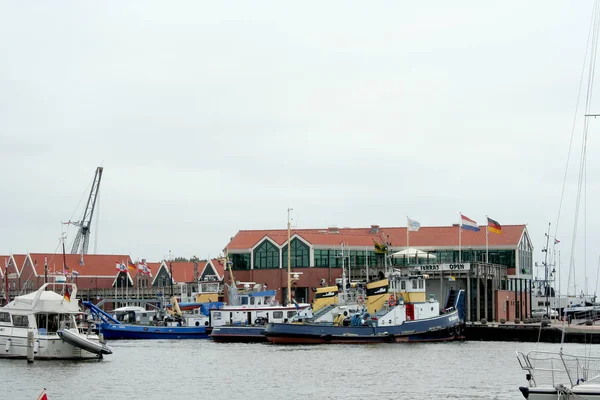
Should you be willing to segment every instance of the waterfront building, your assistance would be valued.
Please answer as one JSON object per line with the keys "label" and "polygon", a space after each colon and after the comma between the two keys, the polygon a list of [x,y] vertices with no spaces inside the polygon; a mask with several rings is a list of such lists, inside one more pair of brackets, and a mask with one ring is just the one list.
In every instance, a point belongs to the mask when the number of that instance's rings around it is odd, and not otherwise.
{"label": "waterfront building", "polygon": [[[531,308],[531,287],[533,260],[533,247],[525,225],[504,225],[501,234],[490,233],[486,235],[486,226],[481,226],[479,232],[467,231],[457,226],[421,227],[416,231],[407,231],[407,227],[382,227],[373,224],[368,228],[291,229],[290,234],[290,271],[300,277],[291,292],[297,302],[313,301],[313,288],[322,285],[330,285],[340,281],[343,271],[349,281],[373,280],[384,275],[385,254],[392,254],[410,248],[421,250],[424,254],[391,257],[391,267],[416,269],[430,276],[427,282],[427,293],[441,300],[442,305],[449,289],[465,289],[467,293],[467,318],[472,321],[484,318],[491,320],[528,318]],[[274,230],[241,230],[231,239],[226,248],[236,280],[260,283],[278,291],[279,300],[285,302],[287,295],[288,230],[284,229]]]}

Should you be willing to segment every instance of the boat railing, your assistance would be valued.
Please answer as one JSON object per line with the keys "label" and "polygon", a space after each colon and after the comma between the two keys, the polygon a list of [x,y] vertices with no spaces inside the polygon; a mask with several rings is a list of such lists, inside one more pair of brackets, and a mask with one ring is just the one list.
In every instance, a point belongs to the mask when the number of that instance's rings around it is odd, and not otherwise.
{"label": "boat railing", "polygon": [[570,388],[584,382],[600,381],[600,357],[571,355],[559,352],[535,351],[531,351],[526,354],[517,351],[517,357],[522,369],[528,372],[528,379],[535,387],[538,382],[550,383],[553,386],[569,383]]}

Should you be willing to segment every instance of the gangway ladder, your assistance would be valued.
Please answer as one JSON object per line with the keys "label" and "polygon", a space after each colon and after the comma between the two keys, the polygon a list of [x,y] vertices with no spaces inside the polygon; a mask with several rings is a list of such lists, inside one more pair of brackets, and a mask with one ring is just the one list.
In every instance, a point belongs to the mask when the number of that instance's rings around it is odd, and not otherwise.
{"label": "gangway ladder", "polygon": [[446,303],[444,308],[446,309],[455,307],[455,302],[457,297],[458,291],[453,289],[449,291],[447,298]]}

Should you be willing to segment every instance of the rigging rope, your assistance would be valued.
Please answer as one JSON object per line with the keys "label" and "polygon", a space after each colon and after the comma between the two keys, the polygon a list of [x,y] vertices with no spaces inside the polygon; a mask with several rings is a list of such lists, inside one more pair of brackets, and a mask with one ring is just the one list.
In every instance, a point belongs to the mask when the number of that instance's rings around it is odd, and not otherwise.
{"label": "rigging rope", "polygon": [[[584,119],[584,125],[583,138],[581,146],[581,157],[579,167],[576,202],[573,226],[573,233],[571,245],[571,249],[568,278],[567,283],[567,293],[572,276],[575,283],[575,257],[574,257],[578,226],[582,192],[585,181],[585,172],[587,149],[587,143],[589,123],[589,117]],[[586,93],[585,110],[586,116],[590,113],[593,91],[592,91],[595,74],[595,67],[598,43],[598,36],[600,29],[600,8],[597,0],[594,4],[591,44],[588,77],[588,81]],[[563,330],[561,341],[561,353],[564,341],[565,331]],[[584,241],[584,248],[586,247]]]}

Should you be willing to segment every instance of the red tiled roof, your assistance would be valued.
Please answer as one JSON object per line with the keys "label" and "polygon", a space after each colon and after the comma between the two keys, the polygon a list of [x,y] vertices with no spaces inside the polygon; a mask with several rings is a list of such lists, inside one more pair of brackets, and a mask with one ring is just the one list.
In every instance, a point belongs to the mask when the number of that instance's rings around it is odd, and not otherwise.
{"label": "red tiled roof", "polygon": [[[339,228],[334,234],[328,229],[296,229],[291,231],[291,236],[298,235],[314,246],[339,246],[342,242],[346,246],[373,248],[373,240],[381,242],[387,237],[393,248],[406,247],[407,237],[407,227],[380,227],[378,233],[373,233],[371,228]],[[409,243],[410,247],[431,248],[451,248],[458,247],[459,239],[459,226],[429,227],[422,227],[417,231],[409,231]],[[226,247],[230,250],[248,250],[260,242],[266,236],[281,246],[287,242],[287,229],[279,230],[241,230],[235,235]],[[502,225],[502,234],[489,233],[488,238],[489,247],[496,247],[509,248],[517,246],[527,225],[520,225]],[[481,230],[477,232],[462,230],[461,247],[486,247],[486,226],[480,226]]]}
{"label": "red tiled roof", "polygon": [[5,268],[9,258],[10,258],[10,255],[0,255],[0,276],[4,276]]}
{"label": "red tiled roof", "polygon": [[[84,265],[80,265],[81,256],[78,254],[65,254],[65,260],[70,272],[75,270],[82,276],[116,276],[117,272],[115,266],[117,262],[122,262],[126,264],[130,258],[129,255],[110,255],[88,254],[83,257]],[[58,254],[30,253],[29,256],[38,276],[44,275],[44,267],[45,259],[47,259],[49,273],[57,272],[62,274],[63,268],[63,254]],[[130,274],[134,274],[136,272],[129,270]]]}
{"label": "red tiled roof", "polygon": [[16,265],[15,266],[18,273],[20,276],[23,267],[26,256],[25,254],[13,254],[12,257],[13,258]]}
{"label": "red tiled roof", "polygon": [[222,259],[211,259],[211,263],[213,266],[216,272],[220,278],[223,278],[225,267],[224,263]]}
{"label": "red tiled roof", "polygon": [[[188,282],[195,282],[194,269],[194,262],[166,262],[167,272],[170,273],[170,269],[172,269],[173,277],[174,281],[179,283]],[[198,262],[198,275],[203,268],[204,268],[205,262]]]}

